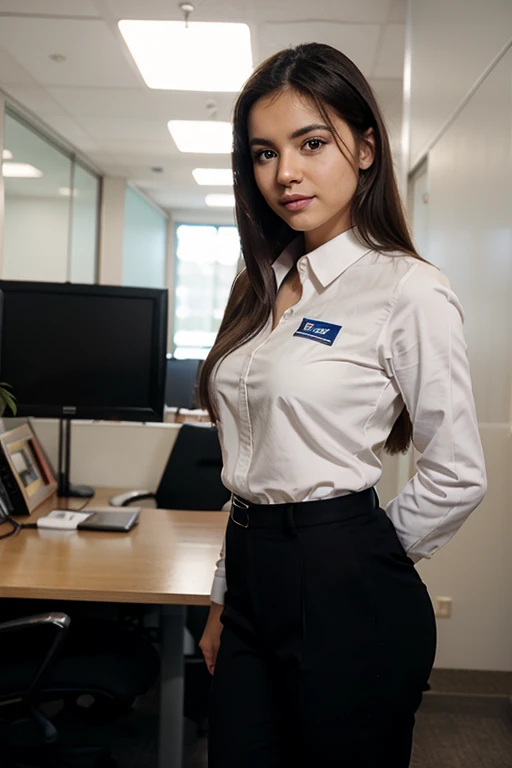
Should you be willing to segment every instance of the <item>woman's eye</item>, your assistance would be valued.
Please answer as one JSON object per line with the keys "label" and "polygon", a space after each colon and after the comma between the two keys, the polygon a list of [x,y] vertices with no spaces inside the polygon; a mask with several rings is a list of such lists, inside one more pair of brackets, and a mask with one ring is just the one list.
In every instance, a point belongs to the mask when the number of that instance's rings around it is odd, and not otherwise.
{"label": "woman's eye", "polygon": [[255,160],[258,161],[270,160],[275,154],[272,150],[268,149],[267,149],[257,152],[254,156]]}
{"label": "woman's eye", "polygon": [[326,142],[319,139],[310,139],[305,143],[311,150],[315,150],[319,149],[322,145],[326,143]]}

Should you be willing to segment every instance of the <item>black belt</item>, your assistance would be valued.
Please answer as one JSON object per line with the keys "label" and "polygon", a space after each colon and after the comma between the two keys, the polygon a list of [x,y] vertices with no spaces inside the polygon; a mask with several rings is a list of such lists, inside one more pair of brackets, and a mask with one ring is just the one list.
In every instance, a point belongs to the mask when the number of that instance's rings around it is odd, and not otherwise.
{"label": "black belt", "polygon": [[233,493],[230,514],[230,518],[236,524],[244,528],[268,528],[272,527],[281,528],[285,522],[290,527],[301,528],[346,519],[370,512],[379,506],[379,498],[373,486],[362,491],[331,498],[290,503],[268,504],[254,504]]}

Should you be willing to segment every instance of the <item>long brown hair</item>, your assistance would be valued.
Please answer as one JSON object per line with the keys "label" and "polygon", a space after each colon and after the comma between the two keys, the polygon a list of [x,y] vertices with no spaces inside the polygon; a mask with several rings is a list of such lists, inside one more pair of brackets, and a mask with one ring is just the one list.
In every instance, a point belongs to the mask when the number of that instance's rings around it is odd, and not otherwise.
{"label": "long brown hair", "polygon": [[[210,378],[215,365],[225,356],[260,332],[274,308],[277,289],[272,263],[297,234],[268,206],[255,182],[252,157],[248,137],[248,119],[251,108],[260,98],[285,89],[292,90],[308,100],[317,108],[336,139],[337,133],[328,113],[330,107],[351,129],[356,145],[356,158],[366,132],[372,127],[375,138],[375,157],[370,167],[359,171],[358,184],[351,202],[351,224],[357,227],[359,238],[369,249],[385,252],[399,252],[426,261],[416,252],[409,233],[396,181],[387,132],[377,101],[368,82],[353,62],[342,53],[329,45],[309,43],[280,51],[263,62],[253,73],[238,96],[234,107],[232,164],[233,168],[236,220],[246,267],[234,281],[216,340],[202,367],[199,382],[199,398],[214,422],[219,418],[210,391]],[[394,424],[383,449],[390,454],[407,451],[412,435],[412,424],[405,406]]]}

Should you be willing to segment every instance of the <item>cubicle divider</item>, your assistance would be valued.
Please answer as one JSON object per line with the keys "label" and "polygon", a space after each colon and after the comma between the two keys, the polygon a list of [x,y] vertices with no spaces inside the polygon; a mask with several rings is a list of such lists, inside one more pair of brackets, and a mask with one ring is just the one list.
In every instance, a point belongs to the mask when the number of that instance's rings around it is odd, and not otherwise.
{"label": "cubicle divider", "polygon": [[[152,423],[72,421],[71,479],[74,484],[82,483],[96,487],[113,487],[154,491],[157,487],[180,428],[180,423]],[[58,419],[34,419],[33,424],[39,439],[54,467],[58,466]],[[19,420],[4,419],[6,427]]]}

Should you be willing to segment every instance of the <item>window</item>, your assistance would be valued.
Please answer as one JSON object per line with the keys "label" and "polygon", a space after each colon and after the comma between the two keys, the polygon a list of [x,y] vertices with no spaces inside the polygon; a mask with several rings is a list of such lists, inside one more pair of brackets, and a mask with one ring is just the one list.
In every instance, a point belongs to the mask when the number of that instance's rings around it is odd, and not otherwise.
{"label": "window", "polygon": [[191,225],[182,224],[177,227],[176,232],[175,310],[173,328],[173,353],[175,357],[204,359],[212,347],[223,316],[232,283],[236,275],[240,252],[240,244],[237,228],[233,226]]}

